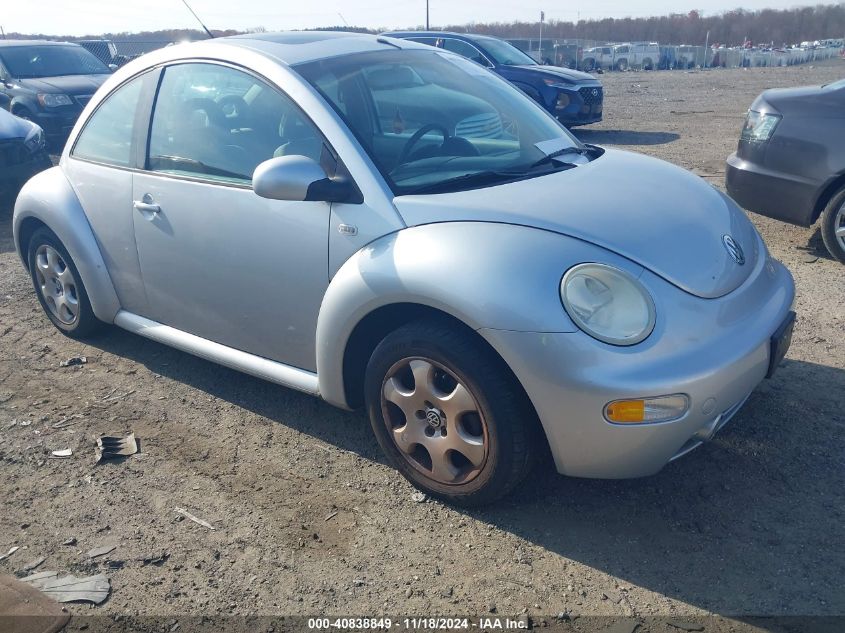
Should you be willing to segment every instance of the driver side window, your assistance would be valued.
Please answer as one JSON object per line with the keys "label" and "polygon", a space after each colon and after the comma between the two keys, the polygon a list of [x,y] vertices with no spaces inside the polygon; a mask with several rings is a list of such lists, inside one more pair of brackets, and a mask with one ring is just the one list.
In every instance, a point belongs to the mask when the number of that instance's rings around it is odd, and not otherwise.
{"label": "driver side window", "polygon": [[466,42],[449,38],[444,38],[442,47],[446,50],[459,54],[483,66],[489,67],[490,64],[477,48]]}
{"label": "driver side window", "polygon": [[320,161],[324,144],[323,137],[313,124],[289,98],[252,75],[229,67],[202,63],[187,63],[167,67],[156,98],[151,128],[147,168],[152,171],[242,185],[250,185],[254,169],[262,162],[276,156],[301,155]]}

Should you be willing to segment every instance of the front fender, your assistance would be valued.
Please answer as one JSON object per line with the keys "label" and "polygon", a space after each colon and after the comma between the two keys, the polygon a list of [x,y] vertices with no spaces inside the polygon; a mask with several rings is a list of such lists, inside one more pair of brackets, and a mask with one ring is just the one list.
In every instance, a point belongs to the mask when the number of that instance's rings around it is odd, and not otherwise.
{"label": "front fender", "polygon": [[350,336],[358,323],[375,309],[394,304],[415,304],[437,309],[454,317],[475,330],[483,328],[529,332],[576,332],[577,328],[562,308],[558,287],[564,272],[576,263],[600,261],[619,267],[638,277],[644,269],[634,263],[591,243],[543,230],[512,224],[476,222],[445,222],[407,228],[374,241],[347,260],[331,281],[322,303],[316,331],[316,361],[320,393],[331,404],[348,407],[344,390],[344,355]]}
{"label": "front fender", "polygon": [[74,191],[59,167],[54,167],[36,175],[25,184],[16,200],[13,218],[13,232],[16,249],[24,265],[28,266],[26,252],[27,244],[22,243],[36,222],[42,223],[55,233],[70,255],[82,279],[94,313],[103,322],[112,323],[120,307],[119,301],[98,245],[83,209]]}

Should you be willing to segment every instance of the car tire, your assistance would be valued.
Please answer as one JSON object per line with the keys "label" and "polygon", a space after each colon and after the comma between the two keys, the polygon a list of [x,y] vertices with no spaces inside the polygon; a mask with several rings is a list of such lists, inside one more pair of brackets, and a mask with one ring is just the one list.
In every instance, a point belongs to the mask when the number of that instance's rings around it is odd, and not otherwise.
{"label": "car tire", "polygon": [[824,243],[831,255],[845,265],[845,187],[834,195],[828,203],[821,216],[821,232]]}
{"label": "car tire", "polygon": [[444,320],[435,318],[412,322],[392,332],[374,350],[367,367],[365,379],[365,400],[374,435],[393,466],[418,489],[453,504],[468,506],[490,503],[512,491],[523,479],[534,463],[542,432],[535,414],[525,394],[503,361],[472,333]]}
{"label": "car tire", "polygon": [[627,59],[623,59],[618,61],[616,65],[616,69],[621,72],[627,71],[628,69],[628,64]]}
{"label": "car tire", "polygon": [[94,314],[86,290],[75,264],[64,246],[55,234],[44,226],[34,231],[27,248],[27,258],[30,274],[37,297],[46,315],[57,329],[70,338],[81,339],[89,337],[101,329],[104,324]]}

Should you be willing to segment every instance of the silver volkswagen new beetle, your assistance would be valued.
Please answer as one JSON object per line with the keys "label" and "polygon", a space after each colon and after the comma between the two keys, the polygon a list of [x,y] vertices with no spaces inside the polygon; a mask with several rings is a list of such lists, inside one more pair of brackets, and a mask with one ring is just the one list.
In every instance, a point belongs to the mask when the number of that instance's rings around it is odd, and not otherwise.
{"label": "silver volkswagen new beetle", "polygon": [[29,180],[17,200],[14,215],[15,242],[48,318],[69,337],[85,337],[105,322],[273,382],[321,397],[340,408],[366,407],[377,439],[394,466],[417,487],[456,503],[485,503],[513,489],[548,446],[560,473],[581,477],[622,478],[650,475],[710,438],[735,414],[758,383],[774,371],[790,344],[794,282],[735,203],[690,173],[653,158],[581,144],[537,104],[482,67],[449,52],[400,40],[351,34],[302,32],[234,37],[167,48],[144,56],[117,71],[92,98],[72,133],[57,166]]}

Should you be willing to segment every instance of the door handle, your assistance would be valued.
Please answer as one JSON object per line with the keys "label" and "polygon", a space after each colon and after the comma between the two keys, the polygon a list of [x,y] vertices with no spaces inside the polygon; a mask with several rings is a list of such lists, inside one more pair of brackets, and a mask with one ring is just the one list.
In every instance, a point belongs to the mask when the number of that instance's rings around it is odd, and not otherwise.
{"label": "door handle", "polygon": [[161,207],[153,202],[152,196],[149,194],[145,194],[141,200],[133,200],[133,208],[144,213],[157,214],[161,211]]}

